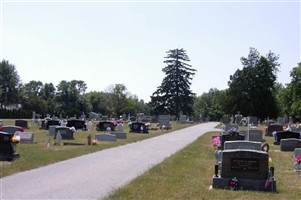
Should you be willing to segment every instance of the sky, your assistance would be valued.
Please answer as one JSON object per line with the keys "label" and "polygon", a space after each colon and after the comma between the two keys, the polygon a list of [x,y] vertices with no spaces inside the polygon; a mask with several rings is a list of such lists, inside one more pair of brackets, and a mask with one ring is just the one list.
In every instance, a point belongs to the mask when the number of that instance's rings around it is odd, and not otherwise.
{"label": "sky", "polygon": [[44,0],[26,1],[0,0],[1,11],[0,52],[0,59],[7,61],[15,66],[21,80],[25,84],[33,80],[58,85],[60,81],[83,80],[87,85],[87,92],[94,91],[106,91],[115,84],[124,84],[129,92],[148,103],[151,96],[161,84],[165,75],[161,70],[166,66],[164,62],[168,50],[180,48],[184,49],[190,59],[189,64],[197,71],[193,78],[190,88],[198,97],[212,88],[220,90],[228,88],[229,77],[237,70],[243,68],[239,58],[248,56],[251,47],[256,48],[261,55],[266,56],[270,51],[279,56],[280,69],[277,75],[279,83],[286,84],[291,81],[290,71],[301,62],[300,43],[301,30],[300,25],[300,0],[294,1],[125,1],[62,1],[58,0],[48,1]]}

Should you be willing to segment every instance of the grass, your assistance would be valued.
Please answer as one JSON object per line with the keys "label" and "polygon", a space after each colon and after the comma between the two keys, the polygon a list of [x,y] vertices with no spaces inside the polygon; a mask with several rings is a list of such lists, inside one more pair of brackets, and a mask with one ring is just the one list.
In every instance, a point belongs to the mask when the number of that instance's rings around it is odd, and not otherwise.
{"label": "grass", "polygon": [[106,199],[108,200],[135,199],[145,199],[149,200],[156,199],[164,199],[168,200],[179,199],[250,199],[254,200],[271,199],[300,199],[301,195],[301,183],[300,172],[294,171],[293,160],[293,152],[283,152],[279,151],[279,146],[273,144],[273,137],[264,137],[265,141],[269,144],[270,148],[269,154],[272,159],[275,170],[275,177],[277,181],[277,192],[235,191],[216,189],[210,190],[209,187],[212,183],[212,177],[214,173],[214,167],[215,161],[214,154],[214,150],[211,143],[211,137],[220,133],[215,132],[211,132],[206,134],[184,149],[164,161],[133,181],[129,184],[119,189]]}
{"label": "grass", "polygon": [[[123,140],[118,140],[115,142],[103,142],[99,141],[97,145],[90,146],[88,145],[76,146],[58,145],[51,145],[50,148],[47,148],[47,143],[50,138],[52,144],[55,142],[52,136],[48,136],[48,130],[40,130],[38,125],[31,122],[29,119],[29,128],[24,131],[34,133],[36,144],[17,144],[17,152],[21,157],[12,162],[6,162],[0,161],[0,177],[4,177],[10,175],[20,172],[36,168],[60,161],[106,149],[146,139],[160,135],[165,134],[172,131],[191,126],[190,124],[180,124],[173,122],[172,123],[173,130],[156,131],[152,131],[148,134],[143,134],[129,133],[129,128],[126,124],[124,127],[127,134],[127,139]],[[74,135],[75,140],[64,140],[61,142],[66,142],[83,143],[87,144],[87,137],[89,133],[86,131],[76,131]],[[15,120],[9,119],[4,119],[3,121],[4,125],[14,125]],[[97,132],[94,124],[91,134],[93,139],[96,133],[103,133],[101,132]]]}

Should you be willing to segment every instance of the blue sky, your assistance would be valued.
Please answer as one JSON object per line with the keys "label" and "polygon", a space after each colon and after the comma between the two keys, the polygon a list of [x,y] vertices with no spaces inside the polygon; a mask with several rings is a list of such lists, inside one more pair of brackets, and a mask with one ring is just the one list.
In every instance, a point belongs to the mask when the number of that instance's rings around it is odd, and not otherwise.
{"label": "blue sky", "polygon": [[281,66],[277,81],[283,84],[291,82],[290,71],[301,61],[300,48],[300,1],[263,2],[255,1],[233,1],[163,2],[115,1],[111,2],[91,1],[19,1],[1,0],[1,60],[5,59],[14,64],[23,83],[35,80],[56,85],[62,80],[84,80],[88,87],[87,91],[105,91],[112,85],[118,83],[124,84],[129,92],[148,102],[153,92],[160,86],[165,74],[162,71],[164,58],[169,49],[182,48],[186,50],[193,68],[197,70],[190,88],[199,96],[204,92],[208,92],[210,88],[226,89],[229,78],[238,69],[242,68],[240,57],[247,57],[250,47],[256,48],[261,55],[265,55],[270,51],[279,54]]}

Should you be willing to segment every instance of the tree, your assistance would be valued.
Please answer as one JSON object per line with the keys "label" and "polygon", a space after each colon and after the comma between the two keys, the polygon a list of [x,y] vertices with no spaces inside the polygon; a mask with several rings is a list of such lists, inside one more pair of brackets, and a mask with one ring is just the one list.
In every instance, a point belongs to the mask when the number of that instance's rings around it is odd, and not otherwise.
{"label": "tree", "polygon": [[19,99],[19,95],[18,91],[20,86],[20,79],[16,69],[14,65],[11,64],[7,61],[3,60],[0,64],[0,101],[1,107],[10,105],[17,104]]}
{"label": "tree", "polygon": [[111,98],[111,94],[104,92],[99,92],[94,91],[84,94],[85,98],[87,98],[87,99],[91,106],[91,111],[98,113],[100,113],[103,115],[107,115],[111,114],[112,111],[110,109],[112,106]]}
{"label": "tree", "polygon": [[288,83],[286,88],[282,90],[279,96],[280,98],[280,102],[281,108],[286,112],[284,113],[295,118],[301,119],[301,63],[298,63],[298,66],[293,68],[291,72],[290,71],[291,81],[289,84]]}
{"label": "tree", "polygon": [[62,80],[57,87],[56,104],[57,102],[57,112],[58,112],[65,116],[72,116],[76,115],[79,116],[85,111],[91,108],[86,98],[82,98],[81,96],[85,91],[87,87],[84,81],[73,80],[69,82]]}
{"label": "tree", "polygon": [[20,97],[22,100],[22,109],[23,109],[29,112],[35,111],[38,113],[43,113],[47,108],[47,102],[43,99],[41,98],[40,93],[43,87],[43,83],[40,81],[35,81],[33,80],[28,83],[24,84],[20,91]]}
{"label": "tree", "polygon": [[157,89],[152,95],[150,104],[155,114],[169,114],[174,115],[179,117],[180,113],[184,113],[188,115],[192,114],[193,112],[192,106],[195,95],[190,89],[191,82],[193,74],[194,76],[196,71],[192,66],[188,64],[190,60],[184,49],[175,49],[167,51],[167,57],[164,58],[167,59],[163,62],[168,65],[161,70],[166,74],[166,75],[161,84]]}
{"label": "tree", "polygon": [[220,91],[215,88],[211,88],[208,93],[204,93],[200,96],[195,99],[193,106],[193,108],[195,116],[202,116],[202,119],[209,118],[209,120],[219,121],[224,114],[226,114],[225,112],[224,103],[227,97],[226,96],[226,92],[227,91],[223,90]]}
{"label": "tree", "polygon": [[45,83],[41,89],[40,93],[40,97],[45,101],[47,102],[47,106],[46,110],[43,111],[44,114],[48,113],[52,113],[54,112],[56,107],[57,107],[55,102],[56,90],[55,86],[51,83]]}
{"label": "tree", "polygon": [[228,103],[228,107],[232,107],[231,113],[235,113],[239,111],[246,116],[256,116],[262,119],[267,117],[274,118],[278,116],[278,110],[275,89],[275,82],[277,78],[278,67],[281,65],[278,62],[279,56],[275,55],[274,53],[270,52],[265,57],[260,55],[258,51],[254,48],[250,48],[249,54],[247,58],[243,57],[240,59],[244,69],[238,70],[230,77],[230,81],[228,82],[229,88],[227,93],[230,99]]}

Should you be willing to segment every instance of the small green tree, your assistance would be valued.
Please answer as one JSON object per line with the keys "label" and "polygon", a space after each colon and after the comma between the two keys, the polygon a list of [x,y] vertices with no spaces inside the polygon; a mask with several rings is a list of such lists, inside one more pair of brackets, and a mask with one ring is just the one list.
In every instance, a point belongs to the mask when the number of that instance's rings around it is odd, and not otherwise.
{"label": "small green tree", "polygon": [[164,58],[167,59],[163,62],[168,65],[161,70],[166,74],[166,75],[161,84],[157,89],[152,95],[150,104],[155,114],[169,114],[174,115],[179,117],[180,113],[191,115],[193,112],[192,106],[195,95],[190,89],[191,82],[193,75],[195,75],[196,70],[188,63],[190,60],[185,50],[183,49],[175,49],[167,51],[167,57]]}

